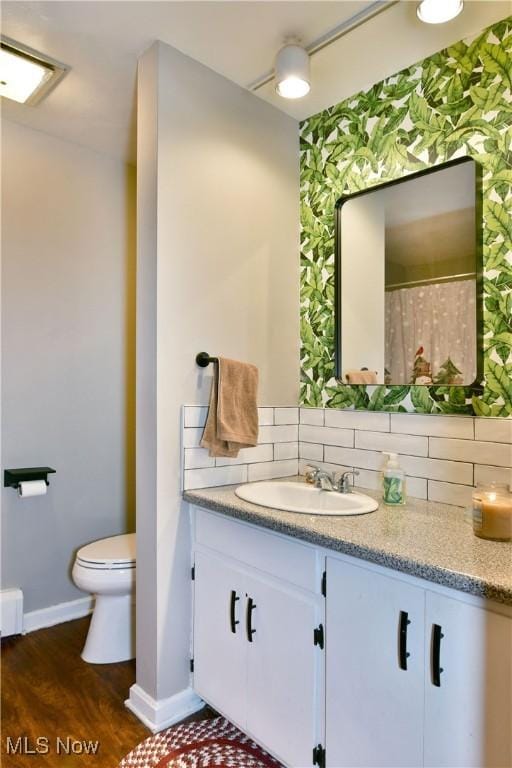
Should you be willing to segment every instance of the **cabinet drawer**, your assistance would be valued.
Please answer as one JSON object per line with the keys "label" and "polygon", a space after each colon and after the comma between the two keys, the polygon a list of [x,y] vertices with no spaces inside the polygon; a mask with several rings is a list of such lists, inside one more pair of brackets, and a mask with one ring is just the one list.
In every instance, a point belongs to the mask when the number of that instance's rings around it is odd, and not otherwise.
{"label": "cabinet drawer", "polygon": [[195,539],[196,543],[221,553],[299,587],[315,593],[320,591],[318,559],[317,550],[304,544],[269,533],[248,524],[231,520],[223,516],[195,507]]}

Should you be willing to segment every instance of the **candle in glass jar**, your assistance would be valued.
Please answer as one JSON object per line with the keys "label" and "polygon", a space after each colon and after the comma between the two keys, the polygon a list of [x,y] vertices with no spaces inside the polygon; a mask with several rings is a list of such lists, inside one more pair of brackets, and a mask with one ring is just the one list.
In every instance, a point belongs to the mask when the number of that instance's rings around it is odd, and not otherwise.
{"label": "candle in glass jar", "polygon": [[504,487],[491,487],[484,489],[478,489],[475,493],[473,499],[473,530],[478,537],[500,541],[512,541],[512,494]]}

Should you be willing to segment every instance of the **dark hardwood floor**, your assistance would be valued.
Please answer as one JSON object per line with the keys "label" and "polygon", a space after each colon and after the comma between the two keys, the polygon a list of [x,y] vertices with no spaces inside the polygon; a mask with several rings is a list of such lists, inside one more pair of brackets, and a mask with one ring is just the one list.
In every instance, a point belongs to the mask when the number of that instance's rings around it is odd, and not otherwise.
{"label": "dark hardwood floor", "polygon": [[[1,768],[116,768],[121,758],[151,733],[124,705],[130,687],[135,681],[135,661],[103,665],[90,665],[79,658],[90,620],[86,618],[37,631],[24,636],[3,639],[1,650],[1,701],[2,705],[1,754]],[[87,754],[79,744],[83,742],[99,742],[97,752]],[[23,753],[7,754],[8,747],[15,745],[20,736]],[[39,743],[38,754],[28,754],[27,749],[37,750],[37,738],[48,739]],[[206,710],[202,710],[198,717],[213,716]],[[78,750],[67,755],[65,749]],[[49,751],[45,754],[46,743]]]}

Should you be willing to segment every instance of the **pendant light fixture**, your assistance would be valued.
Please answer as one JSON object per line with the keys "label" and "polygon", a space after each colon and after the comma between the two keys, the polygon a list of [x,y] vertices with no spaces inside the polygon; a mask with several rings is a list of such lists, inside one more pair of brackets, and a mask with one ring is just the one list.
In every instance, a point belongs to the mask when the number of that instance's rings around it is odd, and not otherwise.
{"label": "pendant light fixture", "polygon": [[463,9],[463,0],[422,0],[418,3],[417,10],[417,16],[423,22],[431,24],[439,24],[447,22],[453,19],[460,14]]}
{"label": "pendant light fixture", "polygon": [[277,93],[284,98],[295,99],[305,96],[310,91],[310,69],[309,56],[307,52],[303,47],[294,44],[290,44],[283,47],[277,55],[275,63],[275,85]]}

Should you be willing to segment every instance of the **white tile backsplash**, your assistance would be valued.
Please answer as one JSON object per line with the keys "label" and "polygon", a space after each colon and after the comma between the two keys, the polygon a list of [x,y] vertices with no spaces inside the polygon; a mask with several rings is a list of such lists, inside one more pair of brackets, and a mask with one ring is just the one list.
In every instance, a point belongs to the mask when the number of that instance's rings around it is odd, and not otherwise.
{"label": "white tile backsplash", "polygon": [[190,469],[210,467],[215,466],[215,459],[209,456],[209,450],[202,448],[185,448],[184,453],[184,469]]}
{"label": "white tile backsplash", "polygon": [[469,463],[410,456],[401,456],[400,461],[403,468],[407,475],[437,480],[459,483],[469,485],[473,485],[473,464]]}
{"label": "white tile backsplash", "polygon": [[183,433],[183,444],[184,448],[192,448],[199,447],[201,438],[203,433],[203,428],[184,428]]}
{"label": "white tile backsplash", "polygon": [[489,442],[436,438],[429,438],[429,456],[436,458],[441,458],[506,467],[512,466],[512,445]]}
{"label": "white tile backsplash", "polygon": [[299,423],[299,407],[276,407],[274,410],[274,423],[277,425],[295,425]]}
{"label": "white tile backsplash", "polygon": [[279,425],[277,426],[262,426],[259,430],[259,443],[272,443],[297,441],[298,437],[298,425]]}
{"label": "white tile backsplash", "polygon": [[352,447],[354,443],[354,430],[304,425],[299,425],[299,441],[303,442],[320,443],[327,445],[332,445]]}
{"label": "white tile backsplash", "polygon": [[246,483],[248,474],[247,469],[248,465],[231,466],[184,470],[184,490],[188,490],[232,484]]}
{"label": "white tile backsplash", "polygon": [[407,477],[406,482],[406,492],[407,496],[410,496],[415,498],[426,499],[428,498],[428,482],[426,479],[415,477]]}
{"label": "white tile backsplash", "polygon": [[323,426],[324,424],[325,413],[324,409],[314,408],[310,408],[300,407],[300,424],[303,424],[317,426]]}
{"label": "white tile backsplash", "polygon": [[356,488],[366,488],[374,490],[379,490],[381,487],[381,482],[380,473],[372,470],[360,469],[355,477],[351,478],[351,480]]}
{"label": "white tile backsplash", "polygon": [[267,462],[259,464],[252,464],[248,465],[248,482],[253,482],[273,478],[294,476],[298,474],[298,459],[291,460]]}
{"label": "white tile backsplash", "polygon": [[403,433],[411,435],[416,435],[458,438],[474,440],[474,420],[470,417],[462,417],[443,415],[398,414],[391,414],[391,431],[394,433]]}
{"label": "white tile backsplash", "polygon": [[474,482],[475,486],[479,483],[489,483],[493,482],[502,483],[512,486],[512,468],[499,467],[486,465],[482,465],[474,464]]}
{"label": "white tile backsplash", "polygon": [[501,419],[489,418],[487,419],[479,419],[475,420],[475,436],[476,440],[499,442],[512,444],[512,419]]}
{"label": "white tile backsplash", "polygon": [[[401,454],[399,459],[401,466],[407,475],[420,478],[444,480],[473,485],[473,465],[469,463],[439,460],[422,457],[410,456]],[[325,446],[324,453],[324,460],[336,464],[349,465],[360,469],[381,470],[384,460],[382,453],[376,451]]]}
{"label": "white tile backsplash", "polygon": [[368,412],[367,417],[362,421],[360,417],[360,412],[347,410],[326,409],[325,414],[325,427],[331,427],[390,432],[390,414],[386,413]]}
{"label": "white tile backsplash", "polygon": [[470,502],[473,483],[494,481],[512,483],[512,420],[417,414],[389,414],[377,412],[330,409],[262,406],[258,409],[260,430],[258,447],[241,450],[237,459],[212,459],[199,445],[207,412],[207,406],[185,406],[183,415],[184,487],[190,489],[288,476],[304,471],[305,466],[313,464],[333,473],[354,468],[359,470],[358,487],[380,488],[380,471],[382,464],[382,451],[397,452],[407,477],[407,491],[409,496],[465,506]]}
{"label": "white tile backsplash", "polygon": [[207,450],[199,447],[208,410],[206,406],[185,406],[183,410],[183,486],[185,490],[229,484],[236,484],[257,480],[298,474],[298,431],[299,407],[275,407],[265,406],[258,408],[259,432],[259,444],[254,447],[241,449],[236,458],[219,457],[215,459],[210,457]]}
{"label": "white tile backsplash", "polygon": [[274,446],[274,460],[279,461],[279,460],[294,459],[298,458],[298,442],[290,442],[288,443],[276,443]]}
{"label": "white tile backsplash", "polygon": [[473,488],[469,486],[455,484],[447,482],[443,482],[428,480],[428,496],[429,500],[463,507],[467,507],[471,505]]}
{"label": "white tile backsplash", "polygon": [[[382,489],[382,482],[380,472],[369,470],[361,469],[355,479],[355,484],[356,488],[368,488],[378,491]],[[406,482],[406,495],[416,498],[427,499],[427,480],[421,478],[407,477]]]}
{"label": "white tile backsplash", "polygon": [[[341,466],[319,461],[314,461],[314,466],[331,473],[336,473],[338,474],[346,470],[353,469],[349,466]],[[310,466],[310,461],[300,458],[299,461],[299,474],[304,475],[307,467]]]}
{"label": "white tile backsplash", "polygon": [[299,454],[300,458],[309,460],[314,461],[323,461],[324,455],[324,448],[323,444],[307,443],[299,442]]}
{"label": "white tile backsplash", "polygon": [[233,458],[220,457],[215,459],[216,466],[230,466],[238,464],[246,464],[260,462],[273,461],[274,457],[274,446],[271,444],[259,444],[258,446],[241,449],[237,457]]}
{"label": "white tile backsplash", "polygon": [[404,454],[420,456],[428,456],[428,438],[423,436],[414,436],[410,435],[364,431],[357,430],[355,434],[355,447],[364,449],[393,452]]}
{"label": "white tile backsplash", "polygon": [[270,425],[274,425],[274,408],[270,407],[258,407],[258,416],[259,426]]}
{"label": "white tile backsplash", "polygon": [[325,446],[324,453],[324,460],[334,464],[347,465],[359,468],[374,470],[380,469],[383,462],[382,454],[374,451],[330,446]]}

